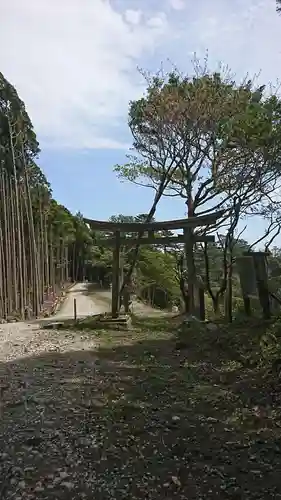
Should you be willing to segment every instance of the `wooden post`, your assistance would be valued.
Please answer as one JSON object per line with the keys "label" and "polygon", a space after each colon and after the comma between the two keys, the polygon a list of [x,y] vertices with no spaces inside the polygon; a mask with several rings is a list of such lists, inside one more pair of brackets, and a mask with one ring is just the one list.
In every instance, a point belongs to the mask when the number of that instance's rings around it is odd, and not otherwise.
{"label": "wooden post", "polygon": [[243,296],[244,309],[246,316],[250,317],[252,314],[251,304],[251,300],[250,297],[246,296]]}
{"label": "wooden post", "polygon": [[121,245],[120,247],[119,268],[119,290],[118,307],[118,311],[120,311],[120,309],[123,303],[123,297],[121,293],[121,289],[123,288],[124,278],[124,256],[121,251]]}
{"label": "wooden post", "polygon": [[268,281],[266,264],[266,260],[267,252],[252,252],[251,254],[253,258],[254,265],[256,274],[256,279],[259,298],[260,303],[263,311],[263,319],[270,319],[271,315],[271,308],[269,292],[268,285]]}
{"label": "wooden post", "polygon": [[193,248],[193,230],[188,227],[184,228],[185,248],[185,254],[187,267],[188,277],[188,285],[189,307],[189,314],[195,314],[195,293],[196,273],[194,261]]}
{"label": "wooden post", "polygon": [[204,288],[200,286],[198,290],[199,308],[199,314],[200,320],[205,321],[206,317],[205,312],[205,292]]}
{"label": "wooden post", "polygon": [[232,256],[230,256],[230,261],[228,270],[227,275],[227,285],[225,293],[225,314],[226,318],[229,323],[232,323],[233,319],[232,305],[233,301],[233,284],[232,280],[233,272],[233,267]]}
{"label": "wooden post", "polygon": [[256,278],[254,265],[252,257],[246,252],[245,252],[242,257],[238,257],[236,260],[240,282],[241,291],[244,304],[244,310],[246,315],[250,317],[252,313],[251,306],[251,296],[257,296],[257,291]]}
{"label": "wooden post", "polygon": [[123,290],[123,299],[124,311],[126,314],[129,313],[130,295],[128,284],[127,286],[126,284]]}
{"label": "wooden post", "polygon": [[115,231],[115,245],[113,251],[113,256],[112,279],[112,318],[118,318],[119,308],[120,286],[120,231]]}
{"label": "wooden post", "polygon": [[74,320],[76,323],[77,319],[77,302],[75,297],[73,302],[74,308]]}

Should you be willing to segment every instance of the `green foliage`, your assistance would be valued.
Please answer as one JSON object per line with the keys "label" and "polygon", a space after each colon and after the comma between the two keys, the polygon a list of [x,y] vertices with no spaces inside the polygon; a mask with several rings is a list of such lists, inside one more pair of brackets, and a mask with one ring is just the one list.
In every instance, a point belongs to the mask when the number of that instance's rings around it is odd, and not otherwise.
{"label": "green foliage", "polygon": [[[155,208],[163,192],[181,197],[188,206],[190,215],[223,207],[232,212],[238,198],[241,207],[250,212],[264,206],[267,196],[280,173],[281,101],[275,96],[266,97],[264,86],[255,88],[251,80],[240,85],[216,72],[184,77],[173,71],[165,77],[151,79],[144,97],[130,103],[129,125],[133,134],[136,157],[130,157],[127,165],[115,167],[121,178],[153,187],[160,194],[155,203]],[[86,277],[110,277],[112,262],[112,251],[100,242],[107,234],[91,231],[84,221],[81,213],[74,215],[52,198],[51,188],[45,176],[35,161],[39,151],[37,139],[24,105],[13,86],[0,74],[0,136],[1,172],[5,198],[19,190],[19,216],[15,226],[23,232],[26,239],[34,238],[34,244],[29,243],[26,258],[40,247],[41,255],[37,265],[43,270],[44,252],[49,251],[48,264],[67,267],[67,275],[74,280]],[[144,291],[156,303],[155,291],[163,291],[165,306],[180,299],[178,257],[184,253],[181,245],[176,247],[141,246],[133,277],[139,296]],[[224,250],[228,235],[219,235],[218,243],[209,245],[208,254],[211,265],[208,280],[213,292],[219,291],[225,277]],[[233,275],[232,280],[234,318],[239,317],[243,309],[239,279],[235,261],[249,246],[245,240],[232,238]],[[270,285],[277,294],[281,283],[277,270],[281,267],[281,258],[276,249],[270,264],[274,269],[270,278]],[[206,283],[204,250],[198,245],[193,253],[197,274]],[[120,214],[111,216],[110,221],[123,222],[145,222],[148,214],[128,215]],[[135,249],[124,246],[121,251],[126,272],[134,260]],[[213,304],[206,292],[207,316],[212,317]],[[2,232],[14,224],[10,218],[8,222],[2,221]],[[223,313],[223,292],[220,301],[220,312]],[[44,269],[45,279],[49,279],[50,270]],[[10,206],[13,211],[17,205],[17,197]],[[31,214],[27,211],[30,198]],[[28,270],[34,264],[34,260],[28,264]],[[17,248],[17,238],[12,243]],[[158,236],[170,233],[163,231]],[[40,284],[40,289],[44,290],[44,284]]]}
{"label": "green foliage", "polygon": [[5,78],[0,72],[0,142],[1,156],[5,158],[5,167],[12,174],[13,168],[12,158],[10,154],[10,133],[15,137],[14,145],[16,154],[15,153],[16,166],[20,176],[23,172],[23,163],[17,158],[20,153],[24,152],[28,164],[32,164],[33,160],[37,157],[40,151],[38,142],[30,119],[25,109],[25,105],[18,95],[15,89]]}
{"label": "green foliage", "polygon": [[136,156],[130,156],[124,166],[118,165],[115,169],[120,179],[155,189],[161,194],[171,194],[181,197],[188,206],[190,215],[223,208],[233,212],[234,207],[239,199],[239,213],[255,213],[268,205],[268,196],[276,187],[281,156],[281,145],[279,139],[281,135],[280,100],[274,96],[266,97],[265,86],[255,87],[251,80],[239,84],[218,73],[207,72],[194,76],[183,76],[173,72],[163,77],[153,77],[149,80],[145,96],[130,103],[128,123],[132,133]]}
{"label": "green foliage", "polygon": [[0,213],[0,287],[2,291],[0,298],[0,317],[25,317],[25,310],[36,316],[45,311],[45,303],[54,300],[64,284],[70,279],[83,279],[87,264],[92,262],[93,241],[91,232],[86,226],[81,215],[74,216],[63,206],[53,199],[50,186],[45,176],[36,162],[40,149],[34,129],[23,102],[19,97],[14,87],[0,73]]}
{"label": "green foliage", "polygon": [[153,248],[145,248],[145,247],[140,250],[137,266],[137,270],[138,286],[140,291],[140,295],[143,296],[143,292],[148,288],[155,289],[156,288],[161,290],[166,293],[166,306],[180,296],[180,292],[175,271],[176,265],[175,258],[169,254]]}
{"label": "green foliage", "polygon": [[66,239],[70,242],[75,240],[75,231],[73,222],[73,218],[69,211],[65,207],[58,203],[52,198],[48,207],[48,222],[49,230],[51,231],[53,239],[58,242]]}

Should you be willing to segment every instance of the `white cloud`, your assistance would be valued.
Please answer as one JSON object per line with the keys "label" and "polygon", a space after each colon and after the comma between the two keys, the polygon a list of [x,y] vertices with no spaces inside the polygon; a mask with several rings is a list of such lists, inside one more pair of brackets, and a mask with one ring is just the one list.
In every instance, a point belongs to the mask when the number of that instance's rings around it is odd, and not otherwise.
{"label": "white cloud", "polygon": [[157,30],[161,30],[159,31],[163,33],[167,32],[165,30],[168,26],[167,17],[165,13],[161,13],[156,16],[153,16],[148,19],[146,24],[151,28],[153,28]]}
{"label": "white cloud", "polygon": [[0,46],[8,49],[1,51],[0,60],[1,71],[16,87],[26,103],[36,129],[48,142],[81,147],[115,147],[119,141],[109,136],[107,132],[120,116],[126,117],[129,99],[140,93],[140,77],[135,68],[144,54],[149,54],[161,40],[166,28],[165,15],[154,12],[151,16],[145,15],[140,11],[127,10],[122,13],[114,10],[108,1],[102,0],[33,0],[9,0],[1,10]]}
{"label": "white cloud", "polygon": [[137,25],[138,24],[141,22],[142,15],[142,11],[140,10],[133,10],[129,9],[125,11],[125,18],[129,23]]}
{"label": "white cloud", "polygon": [[191,32],[186,33],[186,28],[182,26],[182,34],[188,44],[191,36],[195,36],[198,55],[202,55],[208,48],[211,64],[220,61],[230,66],[232,70],[240,76],[247,74],[251,75],[261,73],[260,78],[266,83],[274,81],[281,76],[281,19],[276,13],[276,0],[233,0],[229,2],[222,0],[214,0],[210,2],[204,0],[198,2],[192,16],[195,21]]}
{"label": "white cloud", "polygon": [[185,9],[186,6],[185,1],[186,0],[169,0],[170,6],[174,9],[179,11]]}
{"label": "white cloud", "polygon": [[52,147],[103,148],[126,147],[126,118],[128,101],[141,94],[143,82],[136,69],[137,65],[158,70],[161,61],[169,58],[186,71],[190,62],[190,54],[196,52],[202,57],[209,48],[210,65],[220,61],[227,63],[238,75],[258,73],[262,69],[261,78],[264,82],[274,81],[281,76],[281,18],[275,13],[275,0],[199,0],[195,3],[187,0],[167,0],[166,11],[153,10],[149,3],[138,0],[119,0],[118,11],[115,3],[105,0],[24,0],[9,0],[1,9],[0,45],[3,49],[0,54],[0,70],[15,86],[26,104],[40,139]]}

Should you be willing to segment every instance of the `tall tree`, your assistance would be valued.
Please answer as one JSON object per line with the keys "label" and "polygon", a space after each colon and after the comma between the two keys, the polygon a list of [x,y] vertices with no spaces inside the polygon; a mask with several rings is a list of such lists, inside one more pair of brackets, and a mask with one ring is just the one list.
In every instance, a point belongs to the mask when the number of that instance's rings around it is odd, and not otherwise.
{"label": "tall tree", "polygon": [[22,318],[28,315],[36,316],[43,313],[46,305],[55,298],[69,278],[77,279],[77,273],[71,273],[74,268],[84,269],[84,264],[91,255],[93,244],[90,231],[83,222],[81,216],[75,217],[65,208],[52,199],[50,186],[36,162],[39,151],[39,145],[31,122],[24,105],[13,86],[0,73],[0,291],[0,318],[17,317]]}
{"label": "tall tree", "polygon": [[[193,77],[183,76],[174,72],[162,77],[156,76],[149,78],[146,96],[130,103],[129,124],[132,134],[135,154],[126,165],[115,167],[120,178],[157,190],[165,173],[167,182],[161,194],[165,196],[178,196],[186,203],[188,217],[205,214],[220,209],[224,210],[225,215],[220,222],[221,226],[227,224],[232,231],[231,217],[261,210],[263,204],[277,188],[280,178],[279,174],[280,156],[280,103],[275,97],[263,98],[264,87],[254,88],[250,80],[239,85],[233,81],[217,73],[202,72]],[[194,270],[194,257],[190,256],[189,268]]]}

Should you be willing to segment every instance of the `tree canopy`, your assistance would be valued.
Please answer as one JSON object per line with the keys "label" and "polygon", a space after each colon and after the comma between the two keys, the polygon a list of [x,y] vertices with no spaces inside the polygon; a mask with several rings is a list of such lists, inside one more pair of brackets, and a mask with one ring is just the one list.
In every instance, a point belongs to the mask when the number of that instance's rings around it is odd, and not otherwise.
{"label": "tree canopy", "polygon": [[[264,85],[258,87],[249,78],[240,83],[235,82],[228,73],[213,72],[197,67],[193,75],[184,75],[176,71],[166,74],[146,75],[147,88],[144,96],[130,103],[128,122],[132,135],[133,151],[125,165],[118,165],[115,169],[119,178],[154,190],[155,196],[150,216],[155,214],[157,205],[163,196],[178,197],[186,205],[187,217],[202,215],[222,209],[222,216],[215,224],[205,229],[210,232],[220,231],[223,277],[222,282],[216,294],[212,292],[209,277],[206,285],[214,303],[226,292],[229,267],[233,259],[233,244],[239,223],[245,218],[261,216],[268,219],[269,228],[267,236],[280,228],[279,206],[276,195],[280,187],[281,131],[281,102],[278,96],[270,94]],[[196,249],[189,249],[189,268],[196,272]],[[187,278],[181,266],[182,278]],[[205,252],[205,265],[208,266],[207,256]]]}
{"label": "tree canopy", "polygon": [[240,206],[246,209],[255,202],[255,210],[260,209],[265,197],[275,190],[279,180],[280,150],[280,102],[275,96],[263,98],[264,87],[255,88],[250,80],[240,85],[216,73],[204,74],[194,77],[184,77],[175,73],[171,73],[161,78],[157,76],[149,78],[146,96],[130,103],[129,118],[129,126],[132,133],[135,156],[130,157],[127,164],[115,168],[121,178],[154,189],[164,195],[181,197],[188,208],[189,216],[207,213],[219,208],[233,209],[233,202],[239,201]]}
{"label": "tree canopy", "polygon": [[[147,77],[147,90],[143,98],[130,102],[128,122],[132,134],[134,154],[128,157],[128,163],[114,167],[120,178],[155,190],[154,202],[146,214],[112,215],[110,220],[120,222],[143,222],[156,220],[157,205],[163,196],[178,197],[186,208],[188,217],[206,214],[221,209],[223,215],[214,225],[201,229],[200,233],[217,233],[217,243],[207,245],[197,244],[192,247],[192,259],[197,278],[204,282],[205,292],[215,309],[225,296],[229,285],[230,268],[234,296],[241,297],[236,259],[252,246],[239,235],[238,226],[245,217],[264,216],[268,221],[268,232],[258,240],[271,244],[280,230],[279,202],[276,196],[280,185],[281,119],[281,103],[278,96],[271,95],[264,86],[256,86],[249,80],[237,84],[229,75],[205,71],[186,77],[175,72]],[[109,285],[112,271],[112,251],[101,243],[105,235],[91,230],[85,223],[81,213],[74,214],[52,197],[51,187],[37,163],[40,149],[32,123],[15,88],[0,74],[0,188],[1,192],[0,241],[0,285],[3,292],[0,299],[0,316],[4,318],[43,314],[60,291],[69,282],[86,278]],[[135,293],[143,300],[148,300],[160,307],[167,307],[174,303],[181,304],[185,297],[188,272],[183,244],[122,247],[122,259],[125,275],[133,279]],[[279,249],[274,250],[274,287],[278,290]],[[158,236],[173,234],[163,230]]]}

